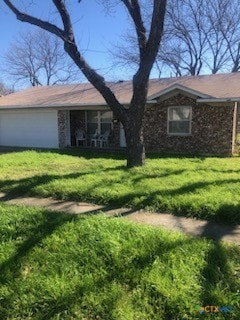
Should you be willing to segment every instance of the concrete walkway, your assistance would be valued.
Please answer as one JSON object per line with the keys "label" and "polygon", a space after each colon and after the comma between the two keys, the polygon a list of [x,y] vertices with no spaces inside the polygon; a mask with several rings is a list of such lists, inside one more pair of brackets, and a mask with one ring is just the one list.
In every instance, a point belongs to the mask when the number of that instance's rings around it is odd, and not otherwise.
{"label": "concrete walkway", "polygon": [[50,198],[19,197],[8,197],[5,193],[0,193],[0,200],[10,204],[24,205],[31,206],[43,207],[54,211],[65,212],[73,214],[96,213],[103,212],[108,216],[119,217],[123,217],[134,222],[146,224],[153,226],[161,226],[168,229],[180,231],[193,236],[211,238],[217,240],[234,243],[240,245],[240,225],[231,226],[227,226],[207,221],[174,216],[170,214],[161,213],[152,213],[145,211],[140,211],[132,209],[122,208],[115,208],[113,209],[107,206],[96,205],[87,203],[67,201],[54,200]]}

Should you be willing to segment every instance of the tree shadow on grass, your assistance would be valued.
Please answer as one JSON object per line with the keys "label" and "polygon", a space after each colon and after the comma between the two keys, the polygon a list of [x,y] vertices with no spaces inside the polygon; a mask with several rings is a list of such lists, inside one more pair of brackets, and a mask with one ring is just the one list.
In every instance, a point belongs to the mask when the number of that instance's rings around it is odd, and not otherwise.
{"label": "tree shadow on grass", "polygon": [[[24,229],[20,231],[16,230],[11,233],[12,237],[27,236],[26,240],[23,241],[17,248],[15,253],[11,256],[3,263],[0,266],[0,279],[2,283],[9,281],[5,278],[4,273],[10,266],[13,267],[13,271],[16,267],[16,271],[18,271],[18,262],[23,261],[24,259],[33,248],[40,243],[46,238],[52,234],[57,228],[70,221],[72,221],[77,218],[75,215],[71,215],[63,213],[57,213],[49,211],[43,211],[42,216],[42,221],[38,224],[36,224],[31,228]],[[14,271],[15,276],[17,275]]]}
{"label": "tree shadow on grass", "polygon": [[[5,261],[0,264],[0,282],[1,286],[13,285],[14,287],[18,278],[22,277],[21,271],[23,264],[28,260],[28,256],[33,249],[38,246],[49,236],[58,228],[64,224],[77,218],[76,216],[67,214],[60,213],[56,213],[49,211],[43,210],[41,214],[31,215],[31,219],[35,221],[31,225],[31,227],[27,226],[23,226],[21,230],[13,230],[10,235],[12,239],[18,239],[25,238],[20,244],[16,243],[16,249],[13,254],[8,257]],[[9,295],[1,299],[1,304],[0,309],[4,310],[5,306],[7,310],[9,306],[13,301],[13,297],[11,293]],[[4,318],[4,314],[0,316]]]}
{"label": "tree shadow on grass", "polygon": [[[112,285],[117,284],[124,288],[128,287],[126,294],[133,292],[144,286],[147,293],[148,304],[156,317],[151,319],[159,319],[158,310],[164,303],[164,308],[163,312],[165,319],[181,319],[174,312],[182,312],[176,302],[162,293],[161,288],[157,288],[153,283],[146,281],[142,275],[147,274],[154,265],[156,260],[176,249],[187,250],[184,246],[196,242],[194,238],[184,238],[166,242],[159,237],[159,240],[145,250],[140,250],[135,254],[136,247],[131,254],[133,255],[131,261],[127,258],[124,253],[123,258],[111,255],[112,247],[111,241],[108,243],[99,241],[96,246],[96,253],[101,255],[104,262],[100,267],[105,269],[104,276],[97,272],[94,276],[94,288],[87,288],[81,282],[70,292],[62,292],[56,299],[53,295],[45,297],[29,305],[28,311],[31,311],[34,319],[44,320],[53,318],[60,315],[65,320],[76,308],[78,304],[82,316],[87,316],[87,313],[91,314],[88,319],[94,319],[98,316],[101,319],[113,319],[114,309],[117,308],[119,296],[113,297],[109,297],[112,303],[102,301],[102,306],[94,308],[94,300],[92,306],[82,304],[82,300],[87,296],[93,297],[99,293],[109,291]],[[22,266],[28,261],[28,257],[33,249],[39,246],[47,237],[52,235],[56,229],[68,222],[79,218],[63,214],[48,212],[47,211],[42,213],[42,218],[26,230],[23,225],[24,239],[19,245],[15,253],[10,256],[5,262],[0,265],[0,285],[10,285],[14,289],[22,275]],[[226,251],[217,242],[211,245],[209,252],[208,251],[206,256],[206,265],[202,273],[202,294],[199,303],[206,304],[214,303],[223,304],[214,294],[213,290],[218,284],[220,280],[226,283],[226,287],[233,291],[234,284],[232,280],[232,275],[227,263]],[[4,313],[4,309],[9,310],[9,306],[14,306],[14,300],[16,296],[10,294],[1,300],[2,319],[6,319],[11,315]],[[12,237],[17,237],[23,232],[18,230]],[[107,295],[111,296],[111,290]],[[46,287],[47,291],[51,289]],[[221,273],[217,272],[221,269]],[[124,245],[122,250],[125,250]]]}
{"label": "tree shadow on grass", "polygon": [[0,147],[0,154],[19,153],[30,151],[34,151],[39,153],[49,153],[67,155],[75,157],[83,157],[86,159],[101,159],[99,158],[118,160],[124,160],[126,159],[125,155],[126,151],[121,149],[114,152],[112,150],[95,148],[89,149],[78,148],[70,147],[72,148],[56,149],[50,149],[38,148],[16,147]]}
{"label": "tree shadow on grass", "polygon": [[[237,299],[237,290],[239,290],[239,281],[237,285],[237,283],[232,268],[231,268],[228,260],[227,251],[219,241],[215,241],[211,243],[209,250],[206,254],[205,261],[206,261],[206,265],[202,271],[202,292],[199,303],[204,307],[209,306],[218,306],[224,308],[219,308],[219,312],[212,312],[211,315],[218,319],[240,319],[240,312],[239,293]],[[232,292],[232,296],[235,296],[234,302],[227,296],[228,292]],[[204,315],[210,315],[205,310]],[[238,304],[235,302],[238,301]]]}
{"label": "tree shadow on grass", "polygon": [[[0,285],[10,288],[9,293],[2,297],[0,309],[2,320],[11,317],[10,310],[14,311],[14,305],[16,298],[21,301],[21,297],[17,297],[15,291],[15,286],[22,285],[21,279],[23,278],[23,266],[28,264],[29,255],[37,247],[41,246],[44,240],[55,232],[57,228],[74,219],[79,219],[74,216],[63,214],[44,211],[41,214],[31,215],[31,226],[28,225],[24,226],[24,221],[18,221],[21,225],[22,230],[13,230],[11,233],[11,238],[16,239],[23,236],[23,241],[16,245],[16,251],[4,260],[0,266]],[[124,276],[124,269],[120,270],[121,265],[116,266],[112,256],[107,254],[105,257],[103,254],[104,263],[106,271],[104,281],[96,272],[95,279],[95,285],[94,292],[85,287],[80,283],[70,294],[64,292],[57,298],[42,297],[43,299],[34,303],[28,307],[28,311],[32,313],[35,319],[49,319],[62,312],[69,311],[73,305],[77,303],[81,304],[81,298],[85,295],[93,295],[103,290],[103,281],[105,286],[117,283],[125,284],[127,280]],[[139,268],[139,276],[143,269],[149,267],[153,262],[157,255],[165,251],[172,250],[175,246],[179,246],[180,242],[167,245],[160,243],[150,252],[135,259],[132,266],[128,265],[124,267]],[[105,314],[111,314],[112,310],[116,307],[117,299],[114,304],[103,307],[103,315],[102,319],[108,319]],[[94,314],[98,315],[98,311],[91,310],[91,306],[84,307]],[[135,281],[131,285],[133,290],[139,284]],[[101,247],[97,250],[101,253]],[[109,250],[112,243],[109,243]],[[26,219],[25,223],[30,223]],[[105,248],[105,242],[102,247]],[[47,291],[51,289],[46,287]]]}
{"label": "tree shadow on grass", "polygon": [[[76,179],[81,178],[89,174],[97,173],[96,169],[91,171],[88,171],[72,173],[62,175],[52,174],[46,174],[38,175],[31,177],[14,180],[9,179],[0,181],[0,189],[4,192],[6,192],[7,196],[11,197],[11,195],[17,195],[15,194],[24,195],[36,195],[33,189],[39,186],[43,186],[54,181],[65,179]],[[126,169],[121,165],[120,166],[116,166],[108,168],[101,168],[101,172],[105,174],[106,173],[114,171]]]}
{"label": "tree shadow on grass", "polygon": [[[169,244],[160,243],[147,253],[141,254],[135,257],[130,264],[116,264],[115,261],[110,254],[103,257],[105,266],[104,268],[106,272],[104,278],[95,274],[94,277],[95,281],[93,290],[87,288],[82,285],[77,286],[71,294],[63,294],[59,299],[48,299],[43,301],[44,307],[39,309],[37,318],[43,320],[50,319],[65,313],[71,314],[71,310],[74,305],[79,304],[79,308],[83,313],[80,315],[84,315],[90,314],[89,319],[116,319],[113,315],[119,303],[118,299],[119,295],[116,297],[111,297],[111,286],[116,284],[123,288],[127,288],[126,295],[137,290],[142,286],[146,286],[142,282],[142,274],[147,271],[150,270],[155,260],[163,254],[189,243],[191,240],[187,240],[177,241],[173,243]],[[163,300],[166,304],[166,297],[159,291],[150,289],[150,284],[148,290],[149,304],[152,310],[152,314],[156,314],[156,319],[160,319],[157,311]],[[111,304],[107,301],[101,301],[101,306],[97,305],[99,302],[90,301],[91,304],[84,306],[81,300],[85,298],[88,295],[93,297],[104,292],[106,293],[106,290],[110,290],[108,294]],[[168,315],[173,317],[174,304],[172,306],[170,301],[164,312],[167,320]],[[41,301],[37,303],[41,306]],[[97,251],[101,251],[100,247]]]}
{"label": "tree shadow on grass", "polygon": [[156,212],[165,212],[173,214],[173,215],[189,217],[208,220],[223,223],[237,225],[235,224],[240,224],[240,203],[225,204],[223,198],[223,204],[219,205],[218,209],[213,212],[211,208],[208,207],[208,203],[205,203],[203,198],[202,204],[195,208],[191,206],[191,204],[180,203],[180,204],[174,207],[169,208],[168,204],[161,204],[161,198],[159,201],[159,196],[168,199],[184,195],[191,195],[198,191],[213,185],[223,186],[229,183],[232,184],[239,184],[239,179],[226,179],[221,181],[213,182],[198,182],[185,185],[174,189],[170,189],[166,186],[166,190],[155,190],[151,192],[146,191],[146,194],[133,192],[132,194],[126,195],[126,199],[121,199],[120,196],[117,200],[118,205],[125,202],[132,203],[134,199],[138,199],[136,209],[142,209],[146,208]]}
{"label": "tree shadow on grass", "polygon": [[214,185],[219,186],[230,183],[239,183],[239,179],[235,178],[237,179],[227,179],[216,181],[200,181],[186,184],[176,189],[168,190],[166,190],[166,194],[172,195],[173,196],[178,195],[182,195],[191,192],[195,192],[199,189],[203,189],[211,185],[216,186]]}
{"label": "tree shadow on grass", "polygon": [[[47,193],[57,199],[63,199],[77,201],[93,201],[100,204],[109,205],[117,208],[123,206],[132,207],[138,209],[145,209],[149,210],[170,212],[176,215],[180,215],[225,222],[235,224],[240,222],[240,203],[226,204],[222,204],[217,211],[212,213],[207,204],[202,201],[202,205],[195,209],[189,204],[180,204],[175,207],[171,205],[171,198],[174,197],[196,193],[212,185],[221,186],[228,184],[235,184],[239,183],[239,179],[226,179],[218,181],[199,181],[174,188],[170,188],[166,185],[166,190],[157,190],[157,183],[153,190],[139,193],[134,189],[135,184],[142,180],[160,178],[168,176],[181,175],[185,169],[166,172],[160,175],[141,173],[137,173],[136,177],[131,177],[131,172],[125,167],[121,165],[108,168],[99,168],[101,174],[98,179],[94,180],[84,192],[80,190],[63,192],[62,189],[52,191],[47,189]],[[10,180],[0,181],[0,190],[6,193],[6,197],[1,200],[6,200],[17,195],[22,195],[39,196],[40,192],[36,188],[40,187],[41,189],[55,181],[67,179],[82,179],[89,174],[95,174],[98,178],[98,171],[94,170],[87,170],[89,171],[72,173],[62,175],[52,174],[48,174],[15,180]],[[106,197],[100,192],[97,197],[95,190],[101,188],[108,189],[117,188],[117,184],[127,184],[131,181],[133,188],[131,191],[122,195],[120,194],[113,197]],[[119,170],[128,172],[128,174],[120,175],[120,177],[116,177],[116,181],[111,179],[105,179],[106,175],[114,176],[114,172]],[[159,201],[159,196],[166,199],[166,204],[161,204],[161,198]]]}
{"label": "tree shadow on grass", "polygon": [[162,178],[170,176],[174,176],[183,174],[186,170],[187,169],[180,169],[178,170],[169,170],[164,172],[160,174],[140,174],[139,176],[131,178],[134,183],[137,183],[145,179],[155,179]]}
{"label": "tree shadow on grass", "polygon": [[[83,297],[96,295],[104,290],[106,291],[111,290],[111,286],[117,283],[123,287],[127,285],[130,291],[136,290],[139,287],[142,273],[151,267],[157,257],[166,252],[168,252],[186,243],[185,238],[181,241],[166,244],[162,241],[157,243],[154,247],[143,253],[140,252],[133,260],[130,265],[127,260],[123,264],[120,258],[117,264],[115,258],[107,252],[111,252],[111,243],[99,242],[96,247],[97,252],[102,255],[103,265],[105,271],[104,276],[98,274],[97,269],[94,277],[95,283],[94,288],[85,288],[81,282],[74,289],[67,293],[63,292],[56,299],[52,293],[28,306],[28,311],[24,310],[22,316],[26,312],[31,312],[33,318],[42,320],[54,318],[54,316],[61,314],[71,314],[71,308],[79,303],[79,308],[83,308],[83,314],[91,313],[93,317],[98,316],[102,319],[113,319],[111,315],[118,304],[118,297],[111,298],[109,293],[109,299],[112,299],[111,304],[108,303],[98,308],[94,309],[94,301],[92,306],[83,306],[81,301]],[[23,238],[23,242],[17,243],[15,252],[5,259],[5,260],[0,266],[0,285],[9,288],[9,293],[1,298],[1,303],[0,310],[2,319],[6,319],[11,316],[10,310],[14,310],[14,304],[19,302],[22,298],[17,296],[16,286],[20,286],[24,285],[22,280],[23,276],[23,267],[29,265],[29,256],[35,248],[41,246],[44,240],[55,232],[57,228],[68,222],[78,217],[59,213],[44,211],[39,215],[31,215],[31,226],[27,220],[19,221],[20,229],[12,230],[9,236],[13,239]],[[131,278],[126,278],[126,268]],[[51,288],[47,288],[46,282],[46,290],[51,292]],[[150,293],[156,297],[156,292]],[[105,249],[107,244],[110,249]]]}
{"label": "tree shadow on grass", "polygon": [[126,160],[126,151],[123,149],[113,151],[110,149],[104,149],[95,148],[87,149],[75,148],[66,148],[61,150],[53,151],[55,153],[62,154],[79,157],[83,157],[86,159],[100,159],[105,158],[103,159],[122,160]]}
{"label": "tree shadow on grass", "polygon": [[[173,250],[183,249],[185,245],[188,246],[196,241],[194,238],[188,238],[167,243],[160,241],[150,250],[142,252],[133,259],[130,264],[126,265],[124,263],[116,265],[110,254],[104,257],[107,271],[106,282],[110,284],[117,282],[123,286],[127,285],[130,291],[134,291],[140,286],[146,286],[149,301],[156,317],[158,319],[157,315],[162,303],[165,303],[165,307],[164,314],[166,319],[178,319],[178,317],[173,313],[178,310],[178,305],[168,297],[167,299],[164,294],[149,283],[142,282],[142,275],[149,272],[153,266],[157,258],[161,259],[164,254],[168,254]],[[224,302],[218,296],[214,294],[214,290],[221,281],[224,285],[225,292],[230,291],[235,292],[239,289],[234,281],[234,277],[227,258],[227,250],[221,243],[217,242],[222,238],[223,234],[219,234],[217,239],[218,241],[213,241],[210,249],[207,253],[205,258],[206,264],[205,268],[202,270],[203,288],[200,298],[204,306],[205,305],[210,305],[209,301],[218,305],[222,305]],[[230,319],[239,319],[240,314],[240,310],[235,310]],[[65,303],[63,300],[63,305],[67,306],[70,301],[74,300],[73,296],[67,296]],[[100,281],[96,281],[96,286],[100,292],[103,288],[101,279]],[[208,224],[203,232],[203,236],[208,235],[207,229],[212,224]],[[82,294],[84,292],[84,288],[78,288],[77,292]],[[106,319],[106,314],[103,314],[103,319]],[[116,306],[113,304],[112,309]],[[54,314],[52,309],[51,314]],[[126,279],[126,272],[128,276]]]}
{"label": "tree shadow on grass", "polygon": [[[200,277],[202,291],[200,297],[198,304],[195,307],[195,315],[194,319],[201,319],[207,317],[213,319],[229,319],[236,320],[240,319],[240,305],[238,297],[233,301],[229,300],[228,296],[225,295],[230,293],[236,296],[240,288],[236,281],[236,276],[234,275],[234,271],[230,265],[231,255],[230,256],[231,247],[225,247],[221,241],[224,237],[226,235],[233,233],[236,226],[232,225],[226,226],[218,225],[210,221],[209,220],[201,229],[199,236],[213,239],[208,244],[209,249],[205,253],[204,257],[205,263],[205,267],[202,269]],[[208,308],[207,311],[203,311],[199,312],[199,306],[203,307],[212,306],[214,307],[212,309]],[[219,307],[223,306],[223,308],[219,308],[219,312],[215,307]],[[236,301],[238,301],[238,305],[236,305]],[[199,252],[200,256],[203,253]]]}
{"label": "tree shadow on grass", "polygon": [[[131,207],[137,210],[140,209],[153,210],[157,212],[168,212],[178,216],[183,216],[194,217],[200,219],[206,219],[218,222],[230,224],[240,224],[240,203],[226,204],[220,205],[217,211],[211,212],[207,205],[204,208],[204,202],[200,209],[194,212],[191,206],[182,204],[176,208],[171,207],[171,209],[159,200],[159,196],[167,197],[167,198],[195,192],[199,189],[209,186],[211,183],[207,182],[203,183],[196,183],[176,189],[166,189],[163,191],[156,190],[144,193],[137,193],[134,189],[130,192],[113,198],[105,197],[100,194],[99,199],[95,194],[92,198],[92,192],[95,193],[95,190],[101,186],[97,180],[83,192],[77,190],[68,192],[63,194],[60,190],[53,193],[49,192],[49,196],[53,195],[57,199],[62,199],[76,201],[93,201],[99,204],[109,205],[113,208],[126,207]],[[37,176],[29,178],[25,178],[17,181],[13,180],[0,181],[0,189],[7,194],[1,197],[2,201],[11,199],[17,196],[39,196],[39,192],[35,188],[46,185],[56,180],[73,179],[83,178],[86,173],[73,173],[61,176],[55,175],[49,175]],[[105,189],[109,188],[109,189],[113,188],[113,182],[101,180],[102,185]],[[228,183],[237,183],[237,180],[229,180],[225,181],[222,181],[221,184]],[[108,170],[111,172],[112,168]]]}
{"label": "tree shadow on grass", "polygon": [[[172,245],[169,245],[165,247],[161,244],[150,252],[142,255],[136,256],[129,266],[123,265],[120,268],[114,264],[110,257],[105,261],[106,265],[107,275],[105,279],[95,278],[95,287],[93,291],[86,288],[80,285],[70,294],[65,294],[59,299],[51,299],[44,302],[46,307],[42,311],[42,317],[38,318],[42,320],[49,319],[55,316],[70,310],[75,305],[79,303],[79,309],[84,308],[80,301],[87,295],[94,296],[109,289],[113,284],[117,284],[122,287],[128,287],[126,294],[128,294],[140,289],[145,292],[143,298],[148,300],[148,308],[151,308],[152,319],[158,319],[162,316],[166,319],[179,319],[183,314],[182,306],[178,306],[177,302],[168,297],[158,288],[153,283],[143,280],[142,275],[150,271],[154,264],[157,258],[161,258],[162,255],[176,249],[177,247],[182,248],[192,240],[188,241],[180,241]],[[111,299],[111,305],[100,300],[103,305],[100,307],[94,304],[85,307],[85,312],[92,314],[92,316],[101,319],[115,319],[112,315],[118,304],[118,300],[116,297]],[[203,301],[207,301],[211,295],[211,291],[209,289],[209,284],[204,283],[203,290],[200,300],[204,297]],[[221,271],[223,272],[223,278],[227,286],[231,291],[231,279],[228,275],[228,270],[226,269]],[[159,309],[164,309],[161,316],[159,318]],[[216,280],[216,270],[214,270],[213,275]],[[203,273],[205,273],[208,268],[207,266]],[[212,278],[210,283],[214,285]],[[192,315],[194,318],[194,311],[192,311]],[[210,265],[213,262],[207,261]],[[105,286],[107,282],[109,288]],[[133,304],[133,309],[136,308]],[[201,303],[205,306],[204,302]],[[108,294],[111,294],[110,290]],[[232,319],[238,319],[237,317]]]}

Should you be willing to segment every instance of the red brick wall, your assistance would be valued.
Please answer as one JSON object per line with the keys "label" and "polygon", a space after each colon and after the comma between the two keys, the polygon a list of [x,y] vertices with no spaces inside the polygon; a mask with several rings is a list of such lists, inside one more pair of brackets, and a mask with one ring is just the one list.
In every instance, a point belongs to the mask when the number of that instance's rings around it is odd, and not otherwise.
{"label": "red brick wall", "polygon": [[[148,106],[145,113],[144,126],[144,133],[146,146],[146,150],[150,151],[154,151],[174,153],[199,154],[231,155],[232,149],[232,140],[233,118],[233,107],[202,105],[204,104],[197,104],[195,100],[179,94],[156,105]],[[167,115],[169,106],[179,106],[182,105],[187,105],[192,106],[192,127],[191,134],[187,136],[175,136],[167,134]]]}

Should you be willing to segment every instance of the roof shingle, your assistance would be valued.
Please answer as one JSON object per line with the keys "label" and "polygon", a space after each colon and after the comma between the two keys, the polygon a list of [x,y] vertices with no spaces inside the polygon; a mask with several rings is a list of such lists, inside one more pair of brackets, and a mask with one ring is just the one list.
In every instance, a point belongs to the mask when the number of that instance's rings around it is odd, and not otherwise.
{"label": "roof shingle", "polygon": [[[60,85],[52,86],[32,87],[28,89],[2,97],[0,97],[0,107],[29,107],[37,106],[41,107],[81,105],[106,105],[105,101],[95,88],[90,83],[80,83],[82,84]],[[223,74],[196,76],[190,76],[175,78],[151,79],[149,83],[149,90],[148,97],[162,95],[160,94],[172,86],[177,85],[182,86],[194,91],[199,92],[206,96],[214,98],[240,98],[240,73],[231,73],[229,74]],[[132,81],[122,81],[124,82],[113,83],[113,82],[107,84],[113,91],[121,103],[130,103],[132,92]]]}

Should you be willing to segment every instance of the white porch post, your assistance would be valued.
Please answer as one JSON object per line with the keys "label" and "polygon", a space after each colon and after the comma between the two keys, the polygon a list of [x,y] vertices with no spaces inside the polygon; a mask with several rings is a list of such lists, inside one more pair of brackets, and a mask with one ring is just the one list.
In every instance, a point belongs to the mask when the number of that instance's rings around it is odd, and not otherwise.
{"label": "white porch post", "polygon": [[237,126],[238,110],[238,102],[234,102],[233,120],[233,124],[232,141],[232,154],[234,154],[236,150],[235,148],[236,146],[236,142]]}

